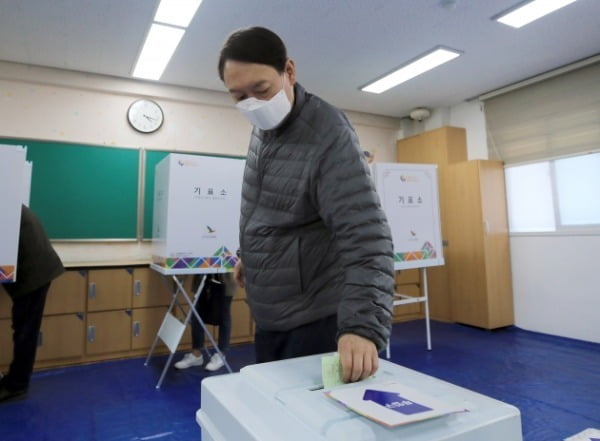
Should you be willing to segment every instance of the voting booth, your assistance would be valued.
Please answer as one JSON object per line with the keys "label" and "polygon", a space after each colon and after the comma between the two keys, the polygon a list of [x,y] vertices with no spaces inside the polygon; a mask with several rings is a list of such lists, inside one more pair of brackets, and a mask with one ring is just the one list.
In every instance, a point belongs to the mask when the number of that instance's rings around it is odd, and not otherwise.
{"label": "voting booth", "polygon": [[0,150],[0,189],[2,189],[2,209],[0,209],[0,283],[11,283],[16,281],[18,276],[17,271],[18,244],[19,240],[21,209],[22,203],[28,204],[31,174],[31,164],[26,163],[26,148],[19,146],[3,146]]}
{"label": "voting booth", "polygon": [[237,260],[235,253],[239,246],[239,216],[241,201],[241,187],[245,161],[241,159],[179,154],[170,154],[156,165],[153,224],[153,263],[164,268],[173,269],[197,268],[207,272],[226,272],[232,270]]}
{"label": "voting booth", "polygon": [[[216,352],[222,356],[219,347],[196,310],[196,306],[206,281],[206,274],[231,272],[237,262],[236,252],[239,247],[239,223],[243,174],[245,159],[179,154],[171,153],[156,165],[153,222],[153,262],[150,267],[173,282],[174,290],[170,305],[145,361],[148,366],[159,339],[165,343],[170,353],[157,384],[156,389],[160,388],[186,327],[193,320],[197,320]],[[195,292],[187,292],[183,278],[195,275],[204,275]],[[182,322],[174,313],[179,309],[186,318]],[[224,363],[228,371],[233,372],[224,356]]]}
{"label": "voting booth", "polygon": [[[431,334],[429,320],[428,289],[426,267],[444,265],[439,205],[437,166],[436,164],[374,163],[371,168],[376,187],[391,230],[394,249],[394,269],[398,270],[419,268],[421,272],[421,280],[423,284],[420,296],[415,297],[395,292],[393,306],[399,306],[414,303],[424,303],[426,328],[427,349],[431,350]],[[387,350],[387,358],[390,358],[390,347],[388,343]]]}
{"label": "voting booth", "polygon": [[[458,404],[464,411],[390,428],[364,417],[327,396],[322,386],[320,355],[310,356],[248,366],[235,374],[204,378],[201,387],[201,407],[196,414],[196,420],[202,428],[202,441],[280,441],[395,441],[522,441],[520,410],[513,406],[381,359],[376,376],[363,382],[338,386],[336,390],[361,386],[368,390],[370,386],[393,381],[408,385],[444,403]],[[373,399],[371,395],[365,394],[365,399]]]}

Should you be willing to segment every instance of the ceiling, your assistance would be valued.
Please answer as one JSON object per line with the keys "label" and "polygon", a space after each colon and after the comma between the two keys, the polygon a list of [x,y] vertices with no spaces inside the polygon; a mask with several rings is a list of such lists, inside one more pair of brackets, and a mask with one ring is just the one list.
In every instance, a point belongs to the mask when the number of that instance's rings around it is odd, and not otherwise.
{"label": "ceiling", "polygon": [[[494,22],[489,18],[514,6],[519,0],[204,0],[159,83],[225,91],[217,75],[216,65],[220,47],[230,32],[241,27],[259,25],[271,28],[286,41],[289,55],[296,63],[298,80],[309,90],[344,109],[398,117],[406,116],[414,107],[423,106],[431,108],[453,105],[487,92],[600,53],[600,0],[580,0],[521,29],[516,29]],[[130,76],[158,4],[158,0],[0,0],[0,60],[122,77]],[[439,45],[462,51],[464,55],[438,68],[379,95],[360,92],[360,87]]]}

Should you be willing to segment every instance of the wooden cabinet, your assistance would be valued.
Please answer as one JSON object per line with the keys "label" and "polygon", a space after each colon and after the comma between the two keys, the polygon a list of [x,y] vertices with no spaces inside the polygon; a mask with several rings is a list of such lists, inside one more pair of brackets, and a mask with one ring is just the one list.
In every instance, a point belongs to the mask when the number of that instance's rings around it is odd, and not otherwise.
{"label": "wooden cabinet", "polygon": [[160,306],[168,306],[171,302],[174,284],[171,279],[165,278],[155,271],[145,267],[139,267],[133,269],[133,308],[138,308]]}
{"label": "wooden cabinet", "polygon": [[452,165],[449,169],[448,199],[451,203],[448,207],[448,220],[447,218],[449,269],[452,297],[452,317],[453,321],[490,329],[511,325],[514,321],[510,265],[508,232],[503,163],[496,161],[477,160]]}
{"label": "wooden cabinet", "polygon": [[12,302],[8,294],[5,290],[1,284],[0,287],[0,319],[6,318],[10,319],[12,314]]}
{"label": "wooden cabinet", "polygon": [[132,299],[133,269],[129,268],[117,268],[113,269],[96,269],[88,271],[88,296],[87,311],[101,311],[121,309],[128,309],[132,307]]}
{"label": "wooden cabinet", "polygon": [[[446,243],[448,238],[447,223],[449,204],[447,190],[449,182],[448,167],[452,164],[467,160],[466,135],[465,129],[453,127],[442,127],[442,128],[426,132],[397,141],[397,162],[404,163],[438,164],[438,176],[441,224],[443,242]],[[451,298],[449,288],[450,284],[448,272],[448,252],[444,250],[446,265],[427,268],[429,304],[431,318],[444,321],[451,321]]]}
{"label": "wooden cabinet", "polygon": [[[83,267],[71,268],[52,282],[48,295],[40,332],[35,368],[45,368],[120,358],[145,356],[154,341],[172,299],[174,284],[170,277],[164,277],[143,264],[131,267],[118,266],[89,268]],[[245,291],[239,288],[232,302],[232,344],[249,342],[253,340],[254,324],[245,299]],[[0,369],[5,370],[12,359],[11,299],[0,286]],[[180,351],[191,347],[191,326],[188,326],[180,343]],[[183,306],[184,312],[179,308],[172,312],[183,321],[188,308],[180,295],[178,299]],[[208,324],[207,328],[216,341],[218,337],[218,327]],[[191,295],[192,276],[184,278],[184,286]],[[166,346],[159,340],[155,353],[168,352]],[[206,347],[211,345],[206,337]]]}
{"label": "wooden cabinet", "polygon": [[83,270],[68,270],[52,282],[48,292],[44,311],[44,315],[50,315],[72,313],[84,313],[86,310],[86,291],[87,271]]}
{"label": "wooden cabinet", "polygon": [[[132,349],[144,349],[146,350],[150,348],[156,336],[164,318],[168,308],[165,306],[145,308],[137,308],[133,310],[132,319],[132,336],[131,345]],[[166,347],[160,339],[155,350],[166,350]]]}
{"label": "wooden cabinet", "polygon": [[116,310],[114,311],[96,312],[88,313],[87,319],[86,355],[109,354],[131,350],[131,316],[132,312],[129,310]]}
{"label": "wooden cabinet", "polygon": [[45,316],[42,321],[38,342],[38,346],[35,360],[39,362],[43,361],[72,359],[79,360],[84,351],[84,318],[83,313],[73,313],[57,315]]}
{"label": "wooden cabinet", "polygon": [[5,319],[0,319],[0,367],[5,367],[9,365],[12,359],[13,351],[13,340],[12,338],[13,334],[11,326],[11,318]]}

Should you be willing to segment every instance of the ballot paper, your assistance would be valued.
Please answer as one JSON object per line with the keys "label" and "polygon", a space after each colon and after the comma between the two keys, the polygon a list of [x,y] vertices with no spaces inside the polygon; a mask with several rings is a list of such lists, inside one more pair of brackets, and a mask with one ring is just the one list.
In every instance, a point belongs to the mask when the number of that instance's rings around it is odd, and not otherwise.
{"label": "ballot paper", "polygon": [[376,422],[388,427],[393,427],[442,416],[458,412],[467,411],[461,403],[451,403],[426,394],[395,381],[387,382],[372,382],[360,383],[332,389],[324,392],[327,396],[337,401],[353,411]]}
{"label": "ballot paper", "polygon": [[339,353],[333,353],[335,354],[323,356],[321,359],[321,365],[323,385],[324,388],[327,389],[340,385],[344,384],[342,377],[342,370],[340,362]]}

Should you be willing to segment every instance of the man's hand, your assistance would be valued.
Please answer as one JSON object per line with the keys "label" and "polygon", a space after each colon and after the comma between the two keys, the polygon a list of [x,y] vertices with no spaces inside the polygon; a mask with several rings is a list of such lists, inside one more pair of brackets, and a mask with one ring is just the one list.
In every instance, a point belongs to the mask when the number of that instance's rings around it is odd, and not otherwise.
{"label": "man's hand", "polygon": [[234,279],[238,286],[242,288],[245,288],[244,276],[243,271],[243,267],[241,259],[238,259],[238,260],[234,268]]}
{"label": "man's hand", "polygon": [[375,374],[378,368],[379,359],[375,344],[371,341],[355,334],[344,334],[338,340],[338,351],[343,372],[342,377],[344,382],[355,382],[369,377]]}

